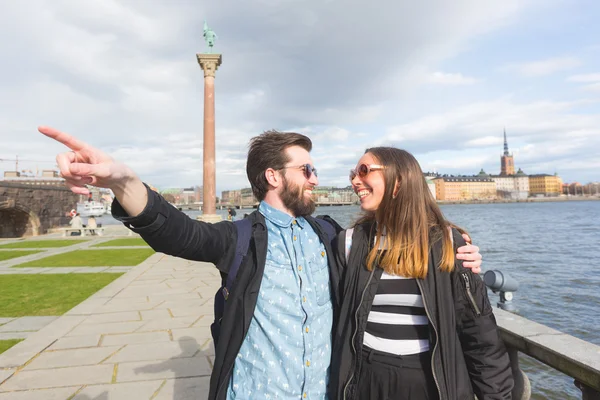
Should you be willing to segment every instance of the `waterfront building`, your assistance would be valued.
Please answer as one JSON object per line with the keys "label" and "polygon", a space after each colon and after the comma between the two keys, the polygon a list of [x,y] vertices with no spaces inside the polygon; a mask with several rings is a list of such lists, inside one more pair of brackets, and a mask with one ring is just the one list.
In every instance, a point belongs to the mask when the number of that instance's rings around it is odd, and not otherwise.
{"label": "waterfront building", "polygon": [[340,188],[329,186],[318,186],[313,189],[313,199],[318,203],[351,203],[358,202],[358,197],[355,193],[351,186]]}
{"label": "waterfront building", "polygon": [[237,205],[241,204],[241,190],[237,189],[239,190],[230,190],[222,191],[221,201],[226,204]]}
{"label": "waterfront building", "polygon": [[545,174],[537,174],[533,175],[529,175],[529,180],[530,196],[559,196],[562,192],[562,180],[557,174],[553,175]]}
{"label": "waterfront building", "polygon": [[192,204],[197,202],[196,199],[197,195],[196,191],[194,187],[190,187],[188,188],[183,188],[180,197],[178,205],[179,204]]}
{"label": "waterfront building", "polygon": [[436,199],[444,201],[479,200],[490,200],[496,198],[496,183],[488,177],[472,176],[440,176],[434,180],[436,191]]}
{"label": "waterfront building", "polygon": [[426,181],[429,189],[435,200],[436,199],[437,199],[436,189],[435,182],[431,179],[436,179],[434,178],[426,178]]}
{"label": "waterfront building", "polygon": [[64,179],[59,175],[58,171],[50,170],[43,170],[41,176],[37,176],[32,174],[23,174],[18,171],[5,171],[3,181],[22,184],[27,185],[38,186],[64,186]]}
{"label": "waterfront building", "polygon": [[258,201],[255,197],[251,188],[244,188],[240,190],[241,201],[241,205],[244,206],[252,206],[259,202]]}
{"label": "waterfront building", "polygon": [[519,168],[516,174],[510,176],[496,175],[487,175],[482,168],[478,176],[483,177],[488,177],[496,182],[497,197],[506,199],[523,200],[529,196],[529,177]]}

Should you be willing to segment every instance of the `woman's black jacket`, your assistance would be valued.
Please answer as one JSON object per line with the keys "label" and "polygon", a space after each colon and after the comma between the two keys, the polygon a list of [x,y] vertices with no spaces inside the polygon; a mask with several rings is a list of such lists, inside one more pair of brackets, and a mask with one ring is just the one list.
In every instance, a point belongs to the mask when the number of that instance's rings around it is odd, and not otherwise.
{"label": "woman's black jacket", "polygon": [[[435,381],[441,400],[473,399],[475,393],[480,400],[511,399],[511,391],[514,384],[506,349],[500,337],[485,286],[480,277],[462,266],[462,261],[457,260],[455,270],[450,273],[440,271],[435,265],[441,258],[442,251],[441,240],[431,244],[427,278],[417,279],[430,323],[430,348],[432,352],[432,367]],[[363,339],[368,317],[382,272],[382,268],[374,268],[372,272],[366,268],[365,261],[370,248],[372,225],[363,223],[354,229],[351,250],[346,264],[345,251],[345,231],[339,234],[334,249],[341,276],[340,284],[335,290],[336,301],[339,305],[336,316],[337,324],[334,329],[332,359],[329,387],[331,399],[357,399],[357,379],[361,366],[361,354]],[[453,233],[455,248],[466,244],[456,229]]]}

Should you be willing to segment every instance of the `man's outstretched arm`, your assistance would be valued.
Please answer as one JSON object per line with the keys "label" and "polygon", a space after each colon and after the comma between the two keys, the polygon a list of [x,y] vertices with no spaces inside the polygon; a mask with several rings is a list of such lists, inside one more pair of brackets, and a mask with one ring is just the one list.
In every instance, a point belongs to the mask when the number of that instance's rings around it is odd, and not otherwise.
{"label": "man's outstretched arm", "polygon": [[212,224],[191,220],[187,215],[168,204],[160,195],[149,190],[131,169],[124,164],[116,161],[103,152],[67,134],[48,127],[38,127],[41,133],[63,144],[72,150],[58,155],[57,160],[62,175],[65,179],[67,185],[74,193],[87,195],[89,191],[86,185],[108,188],[114,192],[117,202],[112,206],[113,215],[131,229],[140,234],[154,250],[191,260],[212,262],[225,272],[229,264],[228,259],[235,248],[235,235],[232,224]]}
{"label": "man's outstretched arm", "polygon": [[148,201],[147,192],[143,183],[129,167],[122,163],[116,161],[102,151],[65,133],[46,126],[41,126],[37,129],[43,134],[63,144],[72,151],[60,153],[56,158],[61,174],[66,181],[67,185],[74,193],[86,195],[90,192],[85,185],[91,185],[111,189],[125,211],[131,216],[138,216],[144,209]]}

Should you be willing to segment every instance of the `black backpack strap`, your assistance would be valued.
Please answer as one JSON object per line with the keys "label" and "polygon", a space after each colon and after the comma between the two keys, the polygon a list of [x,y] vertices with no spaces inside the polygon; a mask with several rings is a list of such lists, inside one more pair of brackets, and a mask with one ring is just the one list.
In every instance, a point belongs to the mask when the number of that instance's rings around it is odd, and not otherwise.
{"label": "black backpack strap", "polygon": [[331,243],[334,240],[338,233],[342,231],[343,229],[335,220],[328,215],[320,215],[315,218],[315,221],[319,224],[322,229],[327,235]]}
{"label": "black backpack strap", "polygon": [[252,221],[248,218],[241,219],[243,220],[234,221],[234,224],[237,231],[237,238],[235,256],[228,273],[226,283],[222,290],[225,301],[227,299],[236,277],[240,266],[245,255],[247,254],[252,233]]}

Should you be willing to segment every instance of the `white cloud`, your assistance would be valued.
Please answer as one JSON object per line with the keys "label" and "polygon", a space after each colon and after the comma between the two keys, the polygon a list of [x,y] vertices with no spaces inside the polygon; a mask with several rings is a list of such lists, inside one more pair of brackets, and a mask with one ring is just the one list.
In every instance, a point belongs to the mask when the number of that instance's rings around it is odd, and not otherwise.
{"label": "white cloud", "polygon": [[583,74],[571,76],[567,78],[568,83],[569,82],[586,83],[586,85],[581,86],[582,89],[588,91],[596,92],[596,91],[600,92],[600,73],[593,73],[591,74]]}
{"label": "white cloud", "polygon": [[476,78],[463,76],[462,74],[458,73],[454,73],[434,72],[427,77],[426,82],[431,84],[450,85],[454,86],[457,85],[471,85],[480,82],[480,80]]}
{"label": "white cloud", "polygon": [[543,60],[529,62],[510,64],[501,68],[503,71],[514,72],[526,77],[534,77],[550,75],[556,72],[568,70],[572,69],[581,65],[582,61],[575,57],[559,57],[555,58],[551,58]]}
{"label": "white cloud", "polygon": [[567,81],[570,82],[591,83],[589,82],[600,82],[600,73],[593,73],[589,74],[584,74],[574,75],[567,78]]}

